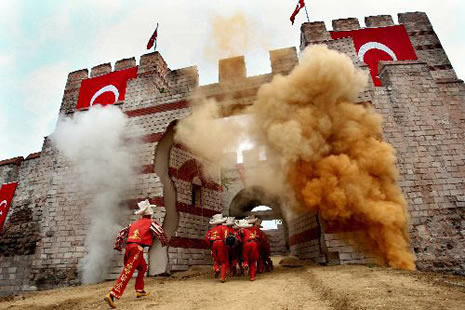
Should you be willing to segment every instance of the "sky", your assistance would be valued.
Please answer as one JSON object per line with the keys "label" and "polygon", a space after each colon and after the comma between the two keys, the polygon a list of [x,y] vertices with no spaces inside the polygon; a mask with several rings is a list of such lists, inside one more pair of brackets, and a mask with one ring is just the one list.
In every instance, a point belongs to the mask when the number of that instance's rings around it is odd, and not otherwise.
{"label": "sky", "polygon": [[[300,24],[306,21],[305,11],[301,11],[292,27],[289,18],[298,1],[293,0],[83,0],[0,0],[0,160],[18,156],[24,156],[41,150],[43,139],[54,131],[68,73],[77,70],[134,56],[138,62],[141,55],[147,53],[146,44],[158,21],[160,25],[159,32],[158,49],[172,70],[194,65],[198,66],[201,85],[217,82],[218,78],[217,59],[234,56],[212,48],[212,22],[217,16],[229,17],[239,13],[246,17],[249,44],[239,44],[234,53],[245,55],[248,76],[271,72],[268,50],[293,46],[298,47],[300,38]],[[363,27],[365,16],[391,14],[397,23],[397,12],[423,11],[427,13],[459,77],[465,79],[465,9],[465,0],[434,1],[430,0],[393,0],[384,2],[363,0],[356,1],[338,0],[306,0],[310,21],[325,21],[327,28],[331,30],[331,19],[358,17]]]}

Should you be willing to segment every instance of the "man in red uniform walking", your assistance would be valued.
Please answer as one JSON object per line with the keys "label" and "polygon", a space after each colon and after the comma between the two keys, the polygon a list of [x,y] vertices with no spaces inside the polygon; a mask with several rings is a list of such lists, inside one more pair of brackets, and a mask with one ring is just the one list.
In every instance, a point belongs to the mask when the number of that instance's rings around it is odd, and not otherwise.
{"label": "man in red uniform walking", "polygon": [[261,230],[262,226],[261,227],[262,219],[258,218],[252,215],[247,218],[249,222],[254,224],[254,230],[259,231],[260,237],[259,249],[258,272],[261,273],[264,271],[268,272],[273,270],[273,264],[271,258],[270,259],[271,253],[271,249],[267,234]]}
{"label": "man in red uniform walking", "polygon": [[106,295],[104,299],[112,308],[116,308],[115,299],[120,299],[125,289],[135,270],[138,270],[135,286],[137,298],[150,295],[144,289],[144,277],[148,267],[143,256],[144,248],[152,245],[154,236],[158,238],[163,246],[168,245],[168,239],[164,231],[158,223],[151,219],[153,212],[152,208],[157,206],[151,205],[147,199],[138,203],[139,210],[134,213],[138,215],[142,217],[130,225],[121,230],[116,240],[114,248],[121,252],[124,239],[128,238],[124,258],[124,267],[112,290]]}
{"label": "man in red uniform walking", "polygon": [[240,241],[236,231],[233,227],[235,224],[235,217],[228,217],[224,225],[227,227],[227,231],[226,244],[228,246],[229,262],[230,272],[232,276],[236,276],[237,267],[239,260],[238,253],[237,249]]}
{"label": "man in red uniform walking", "polygon": [[226,278],[226,274],[229,264],[229,256],[228,249],[225,243],[226,238],[228,233],[228,229],[224,224],[227,219],[220,214],[215,214],[209,222],[210,225],[217,225],[208,231],[205,238],[206,242],[210,245],[211,251],[212,256],[214,261],[214,265],[215,279],[220,273],[220,265],[221,267],[221,272],[220,281],[224,283]]}
{"label": "man in red uniform walking", "polygon": [[245,270],[249,270],[250,280],[253,281],[255,280],[257,268],[257,264],[259,257],[259,251],[260,233],[253,226],[246,218],[235,223],[239,228],[238,234],[242,238],[243,244],[242,253],[243,251],[243,266]]}

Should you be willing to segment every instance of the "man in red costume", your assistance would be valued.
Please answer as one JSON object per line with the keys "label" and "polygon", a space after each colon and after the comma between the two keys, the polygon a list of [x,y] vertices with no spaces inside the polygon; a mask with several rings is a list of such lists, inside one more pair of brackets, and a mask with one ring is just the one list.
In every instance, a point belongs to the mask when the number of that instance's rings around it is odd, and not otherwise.
{"label": "man in red costume", "polygon": [[138,270],[135,286],[137,298],[150,295],[144,289],[144,277],[148,267],[143,256],[144,248],[152,245],[154,236],[158,238],[163,246],[168,245],[168,239],[164,231],[158,223],[151,219],[153,212],[152,208],[157,206],[151,205],[147,199],[138,203],[139,210],[134,213],[138,215],[142,217],[130,225],[121,230],[116,240],[114,249],[121,251],[124,241],[127,237],[127,243],[124,258],[124,267],[112,290],[106,295],[104,299],[112,308],[116,308],[115,299],[120,299],[125,289],[135,270]]}
{"label": "man in red costume", "polygon": [[228,228],[227,229],[228,233],[226,239],[226,245],[228,246],[229,262],[230,272],[232,276],[236,276],[237,267],[239,260],[238,252],[238,247],[240,242],[240,238],[238,237],[237,232],[233,227],[235,224],[235,217],[228,217],[224,225]]}
{"label": "man in red costume", "polygon": [[220,273],[220,265],[221,267],[221,274],[220,281],[224,283],[226,278],[226,274],[229,264],[229,257],[228,248],[225,243],[226,238],[228,234],[228,228],[224,224],[227,219],[220,214],[215,214],[209,222],[210,225],[217,225],[208,231],[205,238],[206,242],[210,245],[211,251],[212,256],[214,261],[214,266],[213,264],[216,279]]}
{"label": "man in red costume", "polygon": [[249,223],[248,219],[239,220],[236,224],[239,228],[238,234],[241,238],[243,242],[243,246],[242,250],[243,254],[243,266],[245,270],[249,270],[250,280],[253,281],[255,280],[257,268],[257,264],[259,257],[260,230],[255,229],[253,225]]}
{"label": "man in red costume", "polygon": [[261,273],[264,271],[268,272],[273,270],[273,264],[271,258],[270,259],[271,253],[271,249],[267,234],[261,230],[262,226],[261,227],[262,219],[258,218],[252,215],[247,218],[249,222],[254,224],[254,229],[260,232],[259,256],[258,267],[258,272]]}

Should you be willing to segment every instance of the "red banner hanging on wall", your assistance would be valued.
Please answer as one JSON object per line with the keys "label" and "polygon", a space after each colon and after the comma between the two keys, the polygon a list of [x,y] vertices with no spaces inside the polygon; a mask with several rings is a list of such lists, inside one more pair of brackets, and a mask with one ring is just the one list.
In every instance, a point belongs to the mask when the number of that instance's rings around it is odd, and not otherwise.
{"label": "red banner hanging on wall", "polygon": [[7,184],[3,184],[0,189],[0,233],[3,229],[3,226],[5,222],[15,191],[18,183],[9,183]]}
{"label": "red banner hanging on wall", "polygon": [[417,60],[416,54],[406,30],[402,24],[394,26],[375,28],[367,28],[348,31],[337,31],[331,32],[331,38],[336,39],[350,37],[353,39],[354,45],[360,61],[365,63],[369,66],[374,84],[377,86],[383,86],[378,76],[378,62],[384,60]]}
{"label": "red banner hanging on wall", "polygon": [[96,104],[106,105],[113,104],[118,101],[124,101],[127,83],[129,79],[137,78],[137,67],[133,67],[128,69],[114,72],[101,76],[83,80],[81,85],[76,109],[88,108]]}

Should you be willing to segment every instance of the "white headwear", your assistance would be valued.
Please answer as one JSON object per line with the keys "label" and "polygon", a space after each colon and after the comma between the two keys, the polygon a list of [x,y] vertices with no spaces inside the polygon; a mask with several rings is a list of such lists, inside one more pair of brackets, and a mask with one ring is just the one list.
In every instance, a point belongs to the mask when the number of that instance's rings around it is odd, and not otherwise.
{"label": "white headwear", "polygon": [[238,221],[236,221],[236,225],[240,228],[249,228],[253,226],[253,224],[250,224],[247,219],[242,219]]}
{"label": "white headwear", "polygon": [[247,223],[254,224],[260,219],[258,218],[254,215],[252,215],[247,217],[246,216],[246,220],[249,222]]}
{"label": "white headwear", "polygon": [[227,218],[225,216],[224,218],[222,214],[215,214],[209,222],[210,225],[214,225],[221,224],[225,222],[226,222]]}
{"label": "white headwear", "polygon": [[151,209],[157,206],[155,205],[151,205],[148,199],[145,200],[138,203],[139,211],[138,209],[135,213],[135,215],[147,216],[145,215],[152,215],[153,213],[153,209]]}
{"label": "white headwear", "polygon": [[235,217],[227,217],[227,219],[225,223],[226,226],[231,226],[235,224]]}

